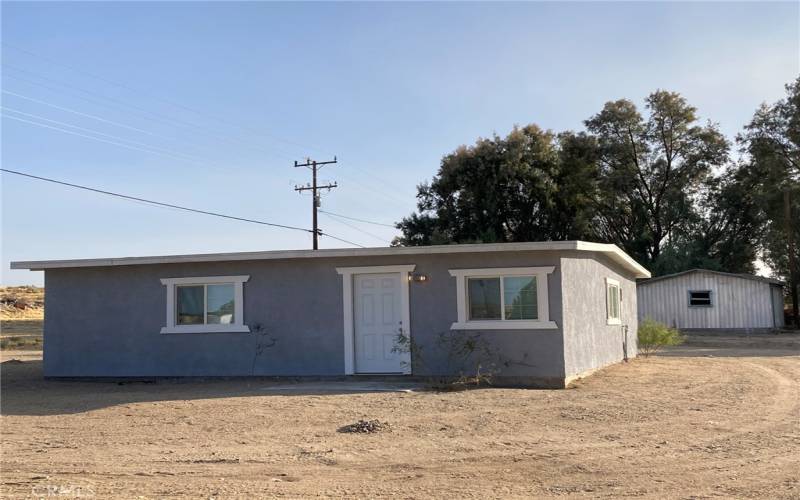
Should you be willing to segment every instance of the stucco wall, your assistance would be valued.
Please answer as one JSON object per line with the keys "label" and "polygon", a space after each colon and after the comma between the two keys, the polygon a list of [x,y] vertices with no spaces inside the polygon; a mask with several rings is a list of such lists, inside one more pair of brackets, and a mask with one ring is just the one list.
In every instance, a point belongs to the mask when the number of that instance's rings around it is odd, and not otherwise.
{"label": "stucco wall", "polygon": [[[774,307],[771,286],[768,282],[704,272],[695,272],[639,285],[639,319],[648,317],[671,326],[684,329],[727,329],[770,328],[774,327]],[[688,303],[688,290],[712,290],[712,307],[690,307]]]}
{"label": "stucco wall", "polygon": [[[560,253],[550,252],[495,253],[253,261],[54,269],[46,271],[47,301],[46,305],[44,366],[45,376],[225,376],[260,375],[342,375],[344,371],[342,278],[334,269],[339,266],[417,264],[416,272],[428,274],[427,283],[410,283],[411,335],[424,352],[424,363],[415,366],[415,375],[433,374],[444,371],[446,352],[436,348],[437,333],[446,332],[457,319],[455,279],[449,275],[448,269],[527,266],[557,266],[548,279],[550,319],[562,326]],[[244,333],[159,334],[165,324],[166,288],[159,282],[162,277],[249,275],[250,279],[244,286],[244,320],[250,327],[260,324],[276,342],[258,357],[254,355],[260,335]],[[482,336],[496,348],[504,377],[564,378],[563,338],[560,330],[513,330],[482,332]]]}
{"label": "stucco wall", "polygon": [[[627,343],[627,356],[632,359],[637,353],[637,301],[635,280],[609,260],[595,254],[573,253],[562,257],[563,306],[565,311],[564,335],[565,369],[567,377],[576,375],[620,361],[624,358],[626,341]],[[621,325],[608,325],[606,306],[606,277],[619,281],[622,294]],[[627,337],[624,328],[627,324]]]}

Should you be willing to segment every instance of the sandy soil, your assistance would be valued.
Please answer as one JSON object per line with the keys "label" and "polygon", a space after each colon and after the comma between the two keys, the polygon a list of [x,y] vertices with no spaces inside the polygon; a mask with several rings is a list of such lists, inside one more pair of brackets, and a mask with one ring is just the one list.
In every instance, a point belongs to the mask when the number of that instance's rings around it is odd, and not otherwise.
{"label": "sandy soil", "polygon": [[[2,495],[8,497],[82,496],[139,498],[376,497],[486,498],[497,497],[800,498],[800,337],[772,339],[732,338],[707,339],[668,351],[665,355],[614,366],[578,383],[576,388],[562,391],[487,389],[456,393],[412,392],[367,392],[369,384],[301,384],[284,391],[265,381],[160,382],[156,384],[42,381],[40,360],[2,363]],[[362,418],[388,422],[392,429],[374,434],[343,434],[336,429]]]}

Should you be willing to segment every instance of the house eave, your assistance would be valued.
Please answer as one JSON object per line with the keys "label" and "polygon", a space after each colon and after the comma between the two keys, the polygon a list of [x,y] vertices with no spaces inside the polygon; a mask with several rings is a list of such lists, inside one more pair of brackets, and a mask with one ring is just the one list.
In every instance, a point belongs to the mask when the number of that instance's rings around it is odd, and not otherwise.
{"label": "house eave", "polygon": [[49,269],[138,265],[193,263],[258,260],[274,260],[351,257],[444,254],[498,252],[551,251],[582,251],[602,253],[630,272],[637,278],[649,278],[651,273],[615,245],[580,241],[548,241],[542,242],[437,245],[433,246],[354,248],[313,250],[283,250],[248,252],[131,257],[65,260],[21,261],[11,262],[11,269],[45,270]]}

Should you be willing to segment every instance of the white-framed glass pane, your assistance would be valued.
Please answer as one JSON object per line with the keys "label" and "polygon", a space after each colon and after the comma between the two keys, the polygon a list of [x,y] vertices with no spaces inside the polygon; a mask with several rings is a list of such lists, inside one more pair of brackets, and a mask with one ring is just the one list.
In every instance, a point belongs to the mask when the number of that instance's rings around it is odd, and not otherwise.
{"label": "white-framed glass pane", "polygon": [[620,313],[619,309],[620,303],[619,287],[616,285],[607,285],[607,303],[608,317],[612,319],[620,319]]}
{"label": "white-framed glass pane", "polygon": [[234,324],[234,312],[235,290],[233,283],[232,284],[207,285],[207,303],[206,324]]}
{"label": "white-framed glass pane", "polygon": [[191,325],[204,324],[204,285],[194,285],[190,286],[176,286],[176,312],[177,324],[182,325]]}
{"label": "white-framed glass pane", "polygon": [[469,320],[497,320],[501,319],[501,282],[500,278],[467,278],[467,289],[469,309]]}
{"label": "white-framed glass pane", "polygon": [[538,319],[537,288],[536,276],[522,276],[518,277],[503,277],[504,314],[506,320],[533,320]]}

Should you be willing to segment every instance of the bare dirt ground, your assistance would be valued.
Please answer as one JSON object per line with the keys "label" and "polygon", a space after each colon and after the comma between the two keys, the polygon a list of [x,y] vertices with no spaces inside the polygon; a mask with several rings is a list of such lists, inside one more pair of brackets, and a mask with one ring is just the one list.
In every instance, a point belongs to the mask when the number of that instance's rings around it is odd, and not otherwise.
{"label": "bare dirt ground", "polygon": [[[2,363],[2,496],[7,497],[82,496],[140,498],[189,497],[193,498],[324,497],[484,498],[493,497],[800,498],[800,337],[782,335],[778,337],[725,337],[700,339],[656,357],[613,366],[564,391],[485,389],[454,393],[416,392],[366,392],[367,383],[299,384],[286,391],[270,382],[251,380],[133,383],[43,381],[40,360]],[[391,428],[374,434],[344,434],[336,429],[364,418],[387,422]]]}

